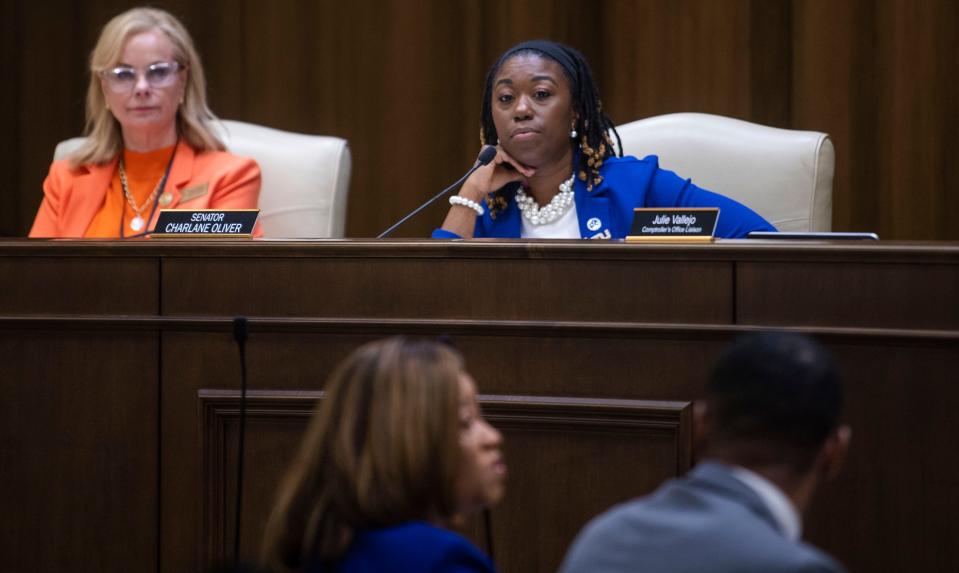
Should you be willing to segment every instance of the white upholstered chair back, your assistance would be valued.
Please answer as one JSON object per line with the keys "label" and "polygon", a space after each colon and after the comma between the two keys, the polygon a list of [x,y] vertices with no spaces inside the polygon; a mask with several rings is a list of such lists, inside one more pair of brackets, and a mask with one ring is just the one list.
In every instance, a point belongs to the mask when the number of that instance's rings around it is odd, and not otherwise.
{"label": "white upholstered chair back", "polygon": [[677,113],[643,119],[616,127],[622,140],[624,154],[641,158],[647,155],[658,155],[661,168],[670,170],[704,188],[735,199],[756,211],[781,231],[831,231],[832,187],[835,157],[833,144],[826,133],[779,129],[725,117],[698,113]]}
{"label": "white upholstered chair back", "polygon": [[[344,237],[346,210],[351,169],[351,156],[346,140],[334,137],[307,135],[283,131],[248,123],[224,119],[218,127],[218,131],[230,151],[256,160],[261,169],[262,183],[259,205],[261,211],[259,219],[265,237],[282,238],[297,238]],[[55,150],[55,159],[63,158],[80,146],[84,138],[74,138],[60,143]]]}

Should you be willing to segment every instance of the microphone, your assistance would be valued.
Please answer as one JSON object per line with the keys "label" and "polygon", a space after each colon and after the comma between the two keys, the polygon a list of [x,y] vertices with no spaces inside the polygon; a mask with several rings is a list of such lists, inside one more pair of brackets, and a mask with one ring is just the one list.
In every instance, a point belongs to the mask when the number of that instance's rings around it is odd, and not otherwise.
{"label": "microphone", "polygon": [[468,171],[459,179],[436,195],[399,220],[386,230],[376,237],[377,239],[384,238],[391,234],[393,231],[415,215],[449,192],[457,188],[471,175],[480,167],[489,164],[495,157],[497,153],[496,147],[488,145],[481,150],[473,167]]}

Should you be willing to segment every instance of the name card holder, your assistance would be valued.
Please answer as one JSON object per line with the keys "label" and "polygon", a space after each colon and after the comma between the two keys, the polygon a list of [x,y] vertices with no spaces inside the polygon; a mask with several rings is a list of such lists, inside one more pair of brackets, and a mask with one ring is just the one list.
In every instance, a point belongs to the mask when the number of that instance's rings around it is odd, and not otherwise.
{"label": "name card holder", "polygon": [[160,211],[156,226],[149,236],[156,238],[251,238],[259,212],[259,209],[211,209],[189,210],[165,209]]}
{"label": "name card holder", "polygon": [[719,208],[636,208],[630,233],[626,238],[626,243],[656,242],[660,243],[683,242],[712,242],[720,212]]}

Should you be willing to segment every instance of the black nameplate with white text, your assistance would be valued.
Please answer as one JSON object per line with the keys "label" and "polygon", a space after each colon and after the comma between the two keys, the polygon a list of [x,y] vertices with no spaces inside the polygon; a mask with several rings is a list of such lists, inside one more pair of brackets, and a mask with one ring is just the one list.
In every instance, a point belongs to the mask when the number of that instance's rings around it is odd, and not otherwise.
{"label": "black nameplate with white text", "polygon": [[159,238],[178,237],[199,237],[224,238],[251,237],[253,232],[255,223],[259,213],[259,209],[247,209],[227,210],[217,209],[187,210],[165,209],[160,211],[156,226],[150,236]]}
{"label": "black nameplate with white text", "polygon": [[720,212],[719,208],[636,208],[630,233],[626,238],[626,242],[650,242],[695,241],[708,242],[712,240]]}

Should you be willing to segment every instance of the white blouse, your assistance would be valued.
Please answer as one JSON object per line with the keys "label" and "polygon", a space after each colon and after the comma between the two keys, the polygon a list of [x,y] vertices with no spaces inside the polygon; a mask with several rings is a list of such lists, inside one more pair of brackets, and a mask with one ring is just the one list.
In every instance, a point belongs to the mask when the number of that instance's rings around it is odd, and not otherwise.
{"label": "white blouse", "polygon": [[560,239],[580,239],[581,237],[576,207],[575,202],[569,210],[561,217],[552,223],[540,225],[534,225],[528,222],[525,217],[521,217],[521,238],[526,238],[537,239],[541,238]]}

